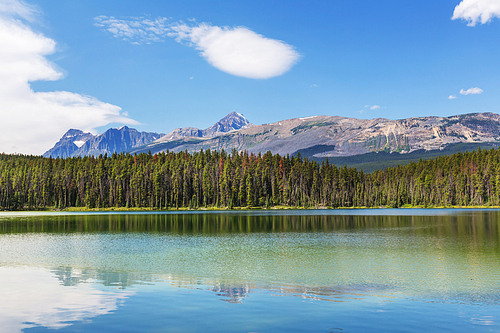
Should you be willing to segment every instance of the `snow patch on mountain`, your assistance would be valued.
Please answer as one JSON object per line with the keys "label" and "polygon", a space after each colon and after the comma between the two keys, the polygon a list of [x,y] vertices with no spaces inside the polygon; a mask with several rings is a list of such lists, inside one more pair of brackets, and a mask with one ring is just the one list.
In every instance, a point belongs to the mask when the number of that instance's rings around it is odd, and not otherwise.
{"label": "snow patch on mountain", "polygon": [[79,148],[84,145],[86,141],[79,140],[77,141],[72,142]]}

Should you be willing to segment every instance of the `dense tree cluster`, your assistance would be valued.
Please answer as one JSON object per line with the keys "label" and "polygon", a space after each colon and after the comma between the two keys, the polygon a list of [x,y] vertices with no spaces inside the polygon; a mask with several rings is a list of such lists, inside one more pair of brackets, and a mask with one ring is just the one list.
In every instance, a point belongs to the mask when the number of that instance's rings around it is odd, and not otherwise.
{"label": "dense tree cluster", "polygon": [[412,163],[367,174],[354,168],[338,167],[325,161],[321,163],[298,157],[274,155],[270,153],[256,155],[247,153],[206,151],[190,154],[185,152],[135,155],[115,154],[108,156],[55,159],[36,156],[10,155],[0,154],[0,209],[35,209],[47,207],[83,207],[94,208],[117,207],[135,207],[159,209],[180,208],[219,207],[223,208],[287,206],[296,207],[400,207],[404,205],[431,206],[500,205],[500,150],[493,149],[461,153]]}

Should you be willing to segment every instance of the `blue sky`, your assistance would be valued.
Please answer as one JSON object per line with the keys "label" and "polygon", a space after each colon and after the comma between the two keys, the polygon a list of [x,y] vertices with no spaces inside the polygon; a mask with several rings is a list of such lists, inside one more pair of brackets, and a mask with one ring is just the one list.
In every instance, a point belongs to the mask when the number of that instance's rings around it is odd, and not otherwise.
{"label": "blue sky", "polygon": [[[5,33],[0,32],[0,42],[9,43],[8,38],[14,36],[10,50],[17,48],[27,56],[26,64],[11,65],[12,55],[0,55],[0,66],[14,68],[6,79],[0,82],[7,100],[0,98],[1,117],[8,120],[0,130],[0,151],[40,154],[49,149],[69,127],[98,132],[125,124],[140,130],[168,133],[175,128],[190,126],[206,128],[231,111],[242,113],[254,124],[268,123],[290,118],[317,115],[337,115],[349,117],[397,119],[418,116],[445,116],[473,112],[499,112],[500,0],[471,0],[407,1],[396,0],[346,1],[185,1],[0,0],[0,20]],[[26,51],[23,45],[37,45],[41,48]],[[19,86],[11,85],[12,80],[19,80]],[[19,92],[23,99],[11,98]]]}

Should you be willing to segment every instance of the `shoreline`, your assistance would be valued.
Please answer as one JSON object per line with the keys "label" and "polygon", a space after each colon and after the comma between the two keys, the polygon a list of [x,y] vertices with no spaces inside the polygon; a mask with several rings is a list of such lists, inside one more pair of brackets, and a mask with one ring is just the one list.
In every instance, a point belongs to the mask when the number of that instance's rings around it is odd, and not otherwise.
{"label": "shoreline", "polygon": [[283,206],[263,207],[235,207],[231,208],[225,207],[213,207],[191,208],[187,207],[175,208],[159,209],[135,207],[131,208],[121,207],[93,208],[79,207],[61,208],[49,207],[34,209],[6,210],[0,210],[0,212],[172,212],[219,211],[262,211],[285,210],[361,210],[384,209],[500,209],[500,206],[488,206],[484,205],[464,206],[415,206],[406,205],[399,207],[389,207],[385,206],[371,207],[359,206],[361,207],[330,207],[324,206],[302,207]]}

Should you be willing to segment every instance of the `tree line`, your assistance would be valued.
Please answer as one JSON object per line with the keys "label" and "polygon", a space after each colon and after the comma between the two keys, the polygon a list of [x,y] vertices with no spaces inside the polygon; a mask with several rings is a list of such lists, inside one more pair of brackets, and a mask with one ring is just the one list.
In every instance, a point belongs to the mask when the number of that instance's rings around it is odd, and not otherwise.
{"label": "tree line", "polygon": [[216,207],[230,209],[236,207],[270,207],[277,206],[300,207],[401,207],[407,205],[427,207],[432,206],[468,206],[475,205],[500,206],[500,149],[483,150],[473,151],[423,160],[366,174],[361,170],[330,164],[327,160],[320,163],[300,156],[282,156],[268,152],[262,155],[244,152],[203,151],[190,154],[186,152],[132,155],[123,153],[96,157],[48,158],[33,156],[0,154],[0,208],[6,210],[81,207],[93,208],[130,207],[158,209]]}

